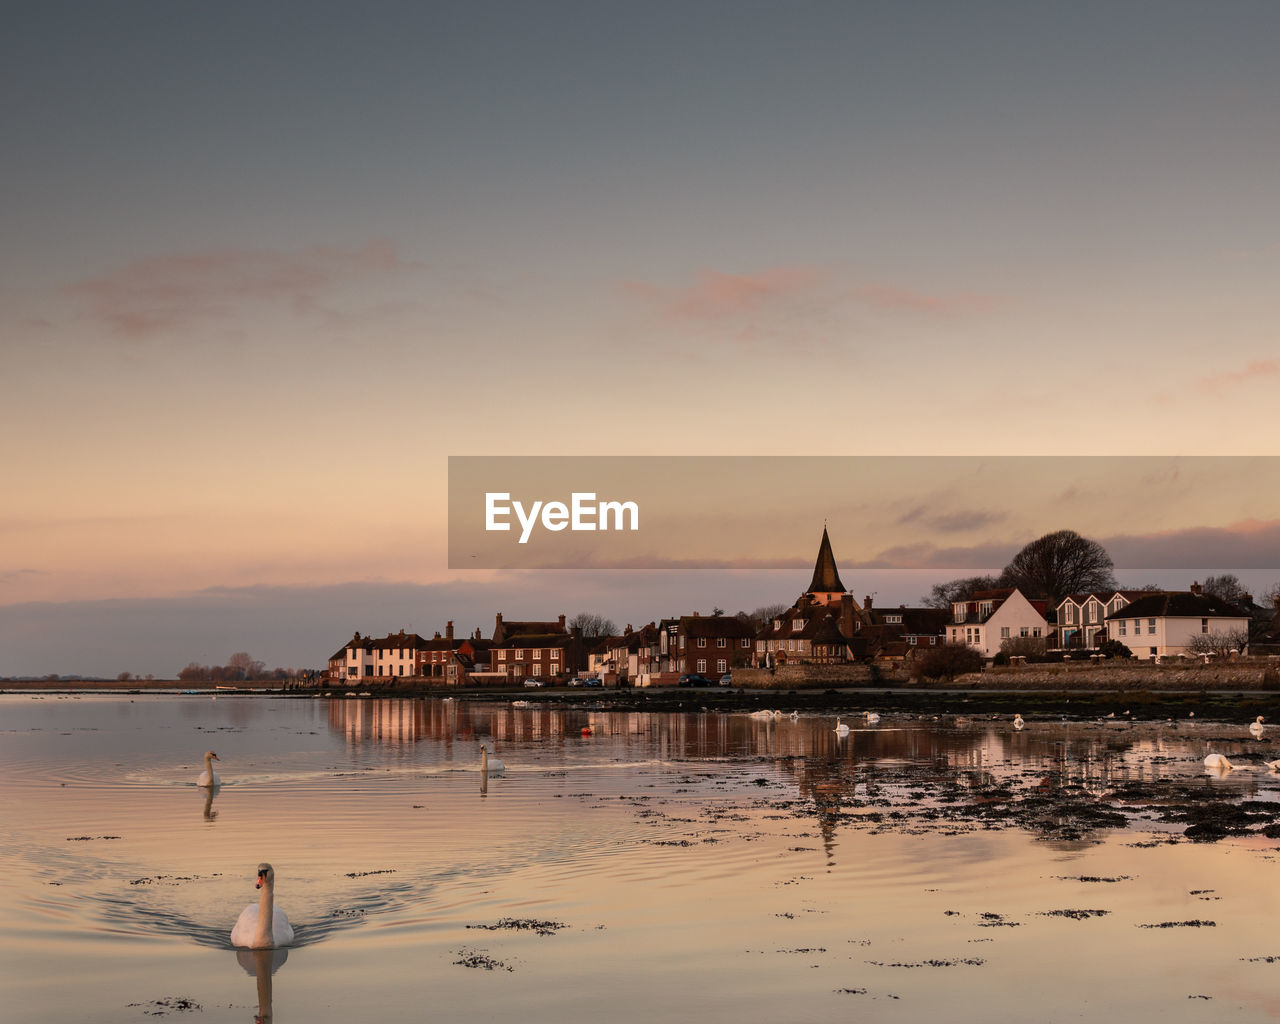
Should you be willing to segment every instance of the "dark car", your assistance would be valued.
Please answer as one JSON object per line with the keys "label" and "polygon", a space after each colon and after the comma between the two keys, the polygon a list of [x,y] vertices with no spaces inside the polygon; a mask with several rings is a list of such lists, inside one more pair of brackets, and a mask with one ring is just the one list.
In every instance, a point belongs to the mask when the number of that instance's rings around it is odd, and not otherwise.
{"label": "dark car", "polygon": [[710,680],[701,674],[685,674],[680,677],[677,685],[681,687],[696,687],[711,686],[712,684]]}

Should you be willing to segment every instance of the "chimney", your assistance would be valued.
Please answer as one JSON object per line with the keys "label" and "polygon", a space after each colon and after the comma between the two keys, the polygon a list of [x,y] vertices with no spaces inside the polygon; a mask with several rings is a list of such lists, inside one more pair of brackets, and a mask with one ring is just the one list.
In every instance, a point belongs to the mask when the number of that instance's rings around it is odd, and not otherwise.
{"label": "chimney", "polygon": [[449,641],[453,641],[454,637],[454,626],[451,620],[447,622],[445,636]]}
{"label": "chimney", "polygon": [[872,595],[866,595],[864,601],[864,609],[868,611],[872,609],[873,605],[873,600]]}
{"label": "chimney", "polygon": [[478,626],[475,631],[474,639],[478,641],[482,639],[481,629]]}
{"label": "chimney", "polygon": [[627,623],[625,627],[624,634],[630,634],[634,631],[631,623]]}
{"label": "chimney", "polygon": [[1194,595],[1198,596],[1202,594],[1202,588],[1198,581],[1194,581],[1190,587],[1190,592]]}
{"label": "chimney", "polygon": [[692,617],[696,618],[699,617],[699,612],[695,610],[692,614]]}
{"label": "chimney", "polygon": [[558,623],[559,627],[563,630],[566,624],[566,617],[563,613],[558,616]]}

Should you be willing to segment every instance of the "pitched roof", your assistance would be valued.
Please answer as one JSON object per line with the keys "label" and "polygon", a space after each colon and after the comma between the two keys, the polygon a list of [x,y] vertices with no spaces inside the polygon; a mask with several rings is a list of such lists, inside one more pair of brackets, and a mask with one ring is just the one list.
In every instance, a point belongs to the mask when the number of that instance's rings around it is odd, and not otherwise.
{"label": "pitched roof", "polygon": [[688,637],[729,638],[748,638],[755,635],[751,625],[733,616],[706,616],[693,615],[681,617],[679,621],[679,631]]}
{"label": "pitched roof", "polygon": [[840,580],[826,527],[824,527],[812,579],[806,593],[844,593],[847,589]]}
{"label": "pitched roof", "polygon": [[1161,592],[1147,594],[1106,617],[1108,619],[1118,619],[1148,617],[1220,617],[1249,618],[1246,611],[1211,594],[1196,594],[1189,592]]}

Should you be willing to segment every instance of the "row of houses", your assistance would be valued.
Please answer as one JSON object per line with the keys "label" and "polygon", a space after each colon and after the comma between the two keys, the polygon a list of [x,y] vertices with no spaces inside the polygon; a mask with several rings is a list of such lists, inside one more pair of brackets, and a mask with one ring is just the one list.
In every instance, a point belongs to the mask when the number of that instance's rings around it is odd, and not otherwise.
{"label": "row of houses", "polygon": [[[1011,588],[980,591],[945,608],[917,607],[876,608],[870,595],[859,603],[841,581],[828,534],[824,526],[811,583],[790,608],[759,624],[733,616],[692,614],[652,621],[636,629],[629,624],[620,636],[585,638],[560,615],[556,621],[507,621],[498,612],[492,637],[485,639],[479,631],[457,638],[451,621],[430,640],[404,630],[378,639],[357,633],[329,659],[329,676],[334,683],[416,678],[445,685],[518,682],[528,678],[551,680],[583,675],[597,676],[609,683],[675,679],[685,673],[717,678],[740,667],[776,668],[788,664],[838,664],[856,662],[903,662],[944,644],[967,644],[988,658],[1017,647],[1017,641],[1041,642],[1043,647],[1093,652],[1111,640],[1125,645],[1138,659],[1147,660],[1192,652],[1198,636],[1247,637],[1254,617],[1250,611],[1204,592],[1197,582],[1186,591],[1119,590],[1069,595],[1053,607]],[[1280,602],[1270,639],[1280,644]]]}

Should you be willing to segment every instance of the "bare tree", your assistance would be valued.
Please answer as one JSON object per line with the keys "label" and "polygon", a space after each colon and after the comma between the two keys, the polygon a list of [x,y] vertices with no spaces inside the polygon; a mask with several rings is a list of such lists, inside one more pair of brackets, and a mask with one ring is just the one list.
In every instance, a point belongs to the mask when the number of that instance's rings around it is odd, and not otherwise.
{"label": "bare tree", "polygon": [[252,658],[247,652],[237,652],[230,657],[224,671],[225,677],[229,679],[237,678],[247,680],[257,679],[261,678],[265,670],[265,663]]}
{"label": "bare tree", "polygon": [[1114,589],[1116,585],[1113,561],[1102,545],[1071,530],[1061,530],[1043,536],[1023,547],[1006,566],[1001,578],[1002,586],[1016,587],[1029,599],[1046,599],[1054,606],[1067,594]]}
{"label": "bare tree", "polygon": [[1203,592],[1235,605],[1242,605],[1248,594],[1238,577],[1230,572],[1219,575],[1211,575],[1206,577],[1202,586]]}
{"label": "bare tree", "polygon": [[567,623],[571,631],[575,628],[580,629],[582,637],[600,637],[618,635],[618,627],[614,621],[599,614],[584,612],[580,612]]}
{"label": "bare tree", "polygon": [[953,602],[967,600],[976,592],[995,588],[1001,585],[998,577],[987,575],[980,575],[955,579],[934,585],[929,595],[922,596],[921,601],[926,607],[949,609]]}
{"label": "bare tree", "polygon": [[790,606],[780,603],[776,603],[758,607],[749,614],[749,619],[759,623],[767,622],[787,611]]}
{"label": "bare tree", "polygon": [[1249,639],[1248,630],[1232,629],[1219,632],[1204,633],[1193,636],[1186,646],[1195,654],[1209,654],[1219,657],[1226,657],[1246,649]]}

